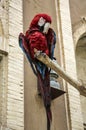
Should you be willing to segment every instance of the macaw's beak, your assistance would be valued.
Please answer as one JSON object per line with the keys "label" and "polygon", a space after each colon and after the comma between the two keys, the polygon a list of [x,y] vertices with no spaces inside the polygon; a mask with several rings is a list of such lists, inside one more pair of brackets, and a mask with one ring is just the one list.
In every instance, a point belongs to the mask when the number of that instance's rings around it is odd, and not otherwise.
{"label": "macaw's beak", "polygon": [[46,34],[47,34],[50,27],[50,23],[48,21],[46,24],[45,22],[43,33]]}

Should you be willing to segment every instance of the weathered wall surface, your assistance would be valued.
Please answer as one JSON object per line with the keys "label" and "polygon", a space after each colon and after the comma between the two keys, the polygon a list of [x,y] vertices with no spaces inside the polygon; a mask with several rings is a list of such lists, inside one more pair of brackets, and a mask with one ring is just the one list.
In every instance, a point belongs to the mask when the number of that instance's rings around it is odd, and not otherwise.
{"label": "weathered wall surface", "polygon": [[[86,45],[84,47],[84,45],[83,42],[84,44],[83,40],[83,38],[79,40],[78,43],[76,50],[76,56],[77,64],[77,68],[78,72],[77,70],[78,78],[80,80],[82,80],[86,85]],[[82,105],[81,109],[82,107],[83,120],[83,124],[86,124],[86,98],[82,96],[81,97],[81,107]],[[85,38],[84,41],[86,40]],[[86,44],[86,43],[86,42],[85,42],[85,44]]]}
{"label": "weathered wall surface", "polygon": [[7,111],[8,115],[7,116],[7,124],[9,128],[15,128],[13,129],[23,130],[24,128],[24,98],[23,93],[24,95],[23,83],[23,55],[20,50],[19,48],[18,41],[18,36],[20,32],[21,32],[23,28],[22,17],[22,1],[20,0],[15,1],[11,0],[9,0],[9,13],[8,11],[9,17],[9,46],[8,63],[8,92]]}
{"label": "weathered wall surface", "polygon": [[78,24],[79,21],[84,17],[86,17],[86,1],[84,0],[83,1],[83,2],[80,0],[69,0],[70,9],[71,13],[71,17],[72,25]]}
{"label": "weathered wall surface", "polygon": [[0,60],[0,71],[1,69],[0,80],[2,75],[2,79],[0,83],[0,90],[1,90],[0,94],[3,94],[1,95],[0,96],[0,129],[5,130],[24,130],[24,91],[23,86],[24,82],[23,73],[23,55],[18,45],[18,37],[19,33],[23,30],[23,19],[22,14],[23,16],[22,7],[22,1],[20,0],[15,1],[11,0],[1,0],[0,3],[0,20],[1,24],[0,29],[0,39],[1,37],[0,44],[0,57],[2,57],[2,60]]}
{"label": "weathered wall surface", "polygon": [[[85,10],[86,5],[86,1],[84,0],[83,1],[83,2],[79,0],[70,0],[70,12],[72,24],[72,31],[74,43],[76,56],[75,59],[76,61],[77,75],[78,80],[81,80],[86,86],[86,56],[85,58],[86,54],[86,8]],[[82,118],[82,123],[84,128],[82,129],[86,129],[86,97],[82,96],[80,96],[80,103],[82,116],[83,120]],[[79,125],[79,122],[78,123]]]}
{"label": "weathered wall surface", "polygon": [[[70,11],[69,0],[66,0],[65,3],[66,4],[62,4],[65,2],[62,0],[60,0],[59,3],[60,8],[61,24],[62,31],[63,41],[62,40],[63,47],[64,57],[63,55],[64,59],[65,69],[68,74],[74,78],[77,79],[76,66],[74,45],[73,41],[72,32],[71,19],[70,15]],[[83,123],[81,110],[80,97],[80,96],[77,90],[72,87],[71,85],[67,84],[68,100],[69,109],[70,119],[69,117],[70,121],[70,129],[79,130],[77,129],[83,130]]]}
{"label": "weathered wall surface", "polygon": [[6,123],[7,109],[7,56],[0,53],[0,129],[6,127]]}

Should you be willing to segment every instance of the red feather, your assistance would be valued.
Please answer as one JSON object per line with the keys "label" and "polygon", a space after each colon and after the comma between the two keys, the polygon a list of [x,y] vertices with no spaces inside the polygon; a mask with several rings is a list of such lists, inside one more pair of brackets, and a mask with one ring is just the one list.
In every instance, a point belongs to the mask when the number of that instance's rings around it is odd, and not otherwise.
{"label": "red feather", "polygon": [[37,14],[33,19],[30,25],[30,28],[35,27],[39,26],[38,25],[38,22],[41,17],[43,17],[46,21],[47,22],[51,23],[52,21],[50,16],[46,14]]}
{"label": "red feather", "polygon": [[32,33],[27,37],[29,41],[29,45],[32,59],[34,59],[34,48],[36,48],[36,49],[41,51],[47,54],[48,56],[49,54],[49,50],[48,49],[46,37],[40,32],[38,31],[34,31],[36,32]]}

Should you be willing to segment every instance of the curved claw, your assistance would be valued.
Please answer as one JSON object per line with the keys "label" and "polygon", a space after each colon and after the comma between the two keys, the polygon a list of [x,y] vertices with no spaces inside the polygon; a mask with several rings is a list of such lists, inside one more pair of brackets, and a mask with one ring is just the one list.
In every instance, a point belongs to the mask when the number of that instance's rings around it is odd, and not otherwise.
{"label": "curved claw", "polygon": [[34,50],[34,54],[35,52],[34,57],[40,56],[38,55],[43,55],[41,56],[46,57],[46,53],[41,52],[43,51],[37,50],[35,47]]}
{"label": "curved claw", "polygon": [[46,53],[40,52],[41,55],[45,58],[46,57]]}

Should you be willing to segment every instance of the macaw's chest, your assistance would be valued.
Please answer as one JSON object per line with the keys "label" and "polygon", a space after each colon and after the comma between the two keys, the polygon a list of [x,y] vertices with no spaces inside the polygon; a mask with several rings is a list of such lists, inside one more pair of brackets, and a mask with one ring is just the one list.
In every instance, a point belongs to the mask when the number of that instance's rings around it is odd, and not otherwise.
{"label": "macaw's chest", "polygon": [[42,52],[47,54],[48,55],[49,55],[49,51],[47,41],[46,36],[40,32],[36,31],[38,32],[34,32],[28,36],[29,44],[30,51],[31,53],[31,57],[34,58],[34,48],[36,48],[38,50],[42,51]]}

